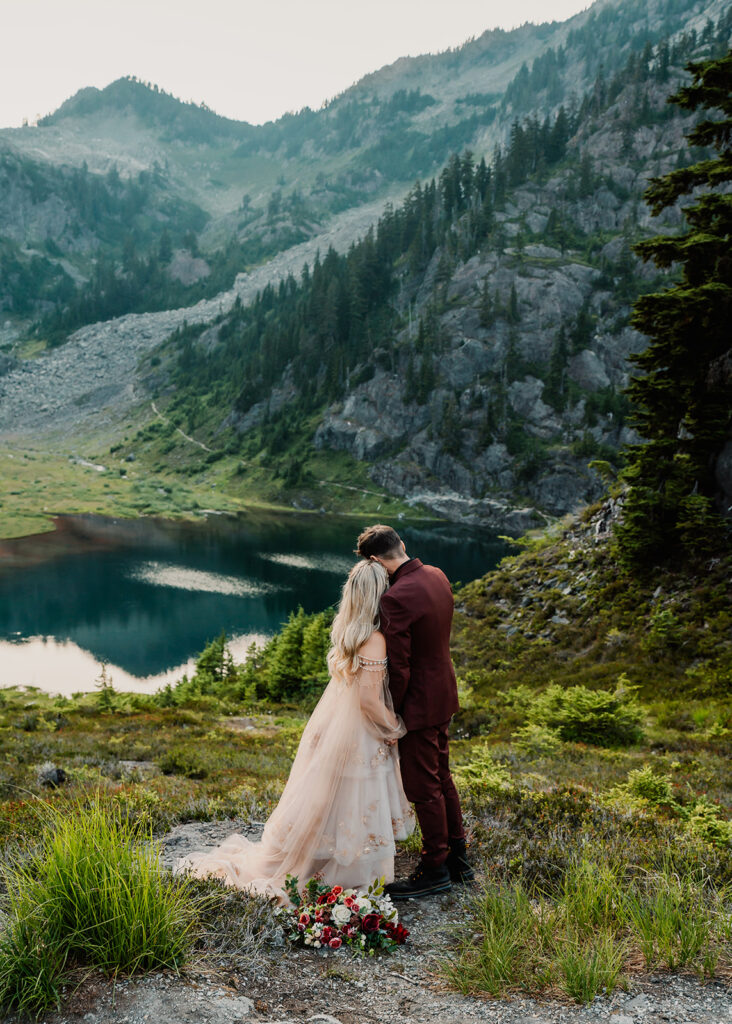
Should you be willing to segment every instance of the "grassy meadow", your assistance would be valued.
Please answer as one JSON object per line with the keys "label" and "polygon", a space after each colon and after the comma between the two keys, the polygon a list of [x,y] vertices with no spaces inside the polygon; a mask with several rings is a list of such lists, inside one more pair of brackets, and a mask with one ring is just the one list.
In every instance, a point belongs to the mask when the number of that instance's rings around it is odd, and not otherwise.
{"label": "grassy meadow", "polygon": [[72,447],[60,442],[51,449],[6,443],[0,444],[0,540],[52,531],[54,514],[88,513],[126,518],[157,516],[169,518],[196,518],[211,510],[234,513],[253,508],[320,510],[340,514],[395,516],[403,512],[413,518],[420,513],[401,500],[381,493],[368,476],[364,466],[345,453],[317,451],[307,443],[294,458],[269,458],[265,450],[250,460],[224,451],[206,453],[176,430],[174,425],[156,417],[100,445],[98,441],[86,445],[82,437]]}

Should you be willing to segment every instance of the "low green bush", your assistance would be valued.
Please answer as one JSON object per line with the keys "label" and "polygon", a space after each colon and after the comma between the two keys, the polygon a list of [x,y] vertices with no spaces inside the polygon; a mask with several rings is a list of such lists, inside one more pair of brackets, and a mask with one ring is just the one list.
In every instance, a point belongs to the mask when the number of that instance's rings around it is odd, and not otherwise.
{"label": "low green bush", "polygon": [[473,751],[471,759],[467,763],[456,765],[453,770],[453,775],[459,787],[469,795],[477,797],[484,797],[491,794],[513,791],[515,786],[508,768],[504,765],[496,761],[489,750],[484,747]]}
{"label": "low green bush", "polygon": [[566,687],[554,684],[536,696],[527,709],[527,717],[529,722],[555,730],[561,739],[592,744],[599,746],[627,746],[638,742],[642,737],[641,723],[643,718],[642,710],[636,700],[634,688],[630,686],[622,676],[615,691],[591,690],[581,685]]}
{"label": "low green bush", "polygon": [[633,797],[641,799],[654,806],[670,806],[674,804],[670,775],[662,774],[656,774],[650,764],[645,764],[641,768],[631,770],[628,775],[627,781],[624,785],[625,790]]}
{"label": "low green bush", "polygon": [[530,722],[515,731],[511,738],[512,746],[529,757],[536,758],[556,752],[561,745],[561,739],[558,730],[534,722]]}
{"label": "low green bush", "polygon": [[208,768],[199,755],[193,750],[182,746],[169,749],[160,759],[158,763],[162,773],[169,775],[180,775],[193,779],[204,779],[208,774]]}
{"label": "low green bush", "polygon": [[723,848],[732,848],[732,822],[722,818],[717,807],[709,801],[702,798],[695,803],[689,815],[687,823],[687,830],[693,835],[715,846]]}

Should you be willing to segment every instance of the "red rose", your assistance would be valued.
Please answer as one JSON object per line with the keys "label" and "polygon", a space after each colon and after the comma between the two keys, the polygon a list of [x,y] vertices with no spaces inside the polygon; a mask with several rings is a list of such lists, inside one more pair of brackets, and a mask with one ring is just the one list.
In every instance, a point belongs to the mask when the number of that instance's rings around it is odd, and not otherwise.
{"label": "red rose", "polygon": [[331,893],[336,896],[340,895],[343,891],[342,887],[338,885],[337,885],[332,888]]}
{"label": "red rose", "polygon": [[306,913],[302,913],[299,918],[299,923],[306,925],[310,923],[310,916]]}
{"label": "red rose", "polygon": [[404,944],[409,935],[409,931],[405,927],[400,924],[395,924],[391,922],[387,922],[384,926],[387,935],[391,938],[398,944]]}
{"label": "red rose", "polygon": [[334,931],[330,926],[326,926],[326,927],[322,929],[321,938],[322,942],[328,942],[333,935]]}
{"label": "red rose", "polygon": [[342,944],[342,939],[336,936],[330,939],[328,944],[330,948],[334,949],[338,949]]}
{"label": "red rose", "polygon": [[381,916],[377,914],[372,913],[365,916],[362,921],[362,928],[365,933],[372,933],[378,930],[381,922]]}
{"label": "red rose", "polygon": [[337,896],[332,893],[327,897],[327,903],[330,904],[334,904],[337,900]]}

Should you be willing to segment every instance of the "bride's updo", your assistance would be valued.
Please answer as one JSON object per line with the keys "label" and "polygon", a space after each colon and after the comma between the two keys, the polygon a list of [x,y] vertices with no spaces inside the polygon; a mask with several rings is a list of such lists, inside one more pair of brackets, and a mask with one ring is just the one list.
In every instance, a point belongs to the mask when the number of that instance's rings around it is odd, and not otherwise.
{"label": "bride's updo", "polygon": [[379,626],[379,601],[388,586],[388,576],[384,567],[376,561],[360,560],[352,568],[343,587],[340,604],[331,628],[331,645],[327,660],[331,676],[348,681],[358,667],[357,652]]}

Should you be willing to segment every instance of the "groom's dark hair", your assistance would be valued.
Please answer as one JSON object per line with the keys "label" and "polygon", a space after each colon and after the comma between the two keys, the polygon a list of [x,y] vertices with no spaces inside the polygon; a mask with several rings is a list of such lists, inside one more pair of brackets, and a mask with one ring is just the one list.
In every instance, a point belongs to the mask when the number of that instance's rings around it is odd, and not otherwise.
{"label": "groom's dark hair", "polygon": [[393,528],[382,524],[376,524],[365,529],[358,537],[356,553],[363,558],[368,559],[374,556],[381,557],[398,557],[401,553],[401,538]]}

